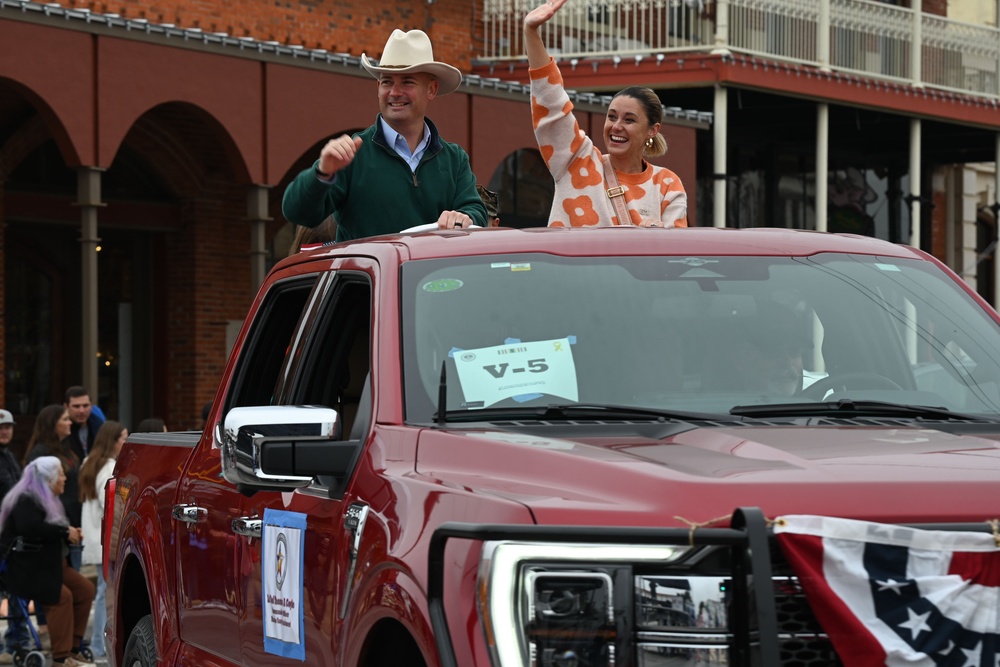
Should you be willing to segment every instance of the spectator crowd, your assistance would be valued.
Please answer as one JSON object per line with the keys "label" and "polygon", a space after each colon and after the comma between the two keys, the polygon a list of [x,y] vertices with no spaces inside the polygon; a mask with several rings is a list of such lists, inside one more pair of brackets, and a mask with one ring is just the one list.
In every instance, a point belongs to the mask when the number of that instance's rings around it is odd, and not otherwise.
{"label": "spectator crowd", "polygon": [[[0,609],[7,622],[0,653],[0,665],[21,663],[29,651],[50,652],[52,664],[68,667],[89,667],[95,658],[106,656],[103,634],[106,618],[100,527],[103,514],[105,485],[113,474],[115,460],[130,431],[120,422],[108,419],[84,387],[74,385],[66,390],[63,404],[48,405],[38,412],[23,455],[17,456],[11,446],[17,424],[11,412],[0,409],[0,592],[5,596]],[[163,420],[151,417],[140,423],[138,430],[167,431]],[[84,566],[95,566],[96,576],[83,575]],[[28,629],[33,617],[38,641]],[[88,637],[87,628],[93,614],[93,625]]]}

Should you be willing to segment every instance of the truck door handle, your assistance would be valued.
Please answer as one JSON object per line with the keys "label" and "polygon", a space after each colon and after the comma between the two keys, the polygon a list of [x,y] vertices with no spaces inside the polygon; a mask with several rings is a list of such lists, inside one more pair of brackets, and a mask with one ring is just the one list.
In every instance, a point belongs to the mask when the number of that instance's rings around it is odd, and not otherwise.
{"label": "truck door handle", "polygon": [[207,516],[207,509],[191,505],[175,505],[172,510],[172,515],[175,520],[181,521],[187,523],[197,523],[203,517]]}
{"label": "truck door handle", "polygon": [[240,517],[233,520],[231,526],[234,533],[244,536],[254,538],[260,538],[262,534],[262,519],[255,517]]}
{"label": "truck door handle", "polygon": [[363,503],[352,503],[347,509],[344,526],[351,538],[348,548],[348,555],[349,563],[339,615],[341,619],[345,618],[352,591],[354,575],[359,555],[361,539],[370,510],[370,506]]}

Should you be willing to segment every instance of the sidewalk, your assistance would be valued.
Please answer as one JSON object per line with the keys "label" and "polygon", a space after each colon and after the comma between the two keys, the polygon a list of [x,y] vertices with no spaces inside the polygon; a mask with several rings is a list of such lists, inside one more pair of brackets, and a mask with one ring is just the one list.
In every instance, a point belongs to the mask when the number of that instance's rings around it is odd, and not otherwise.
{"label": "sidewalk", "polygon": [[[95,566],[91,565],[85,565],[81,570],[82,575],[89,576],[92,580],[96,580],[96,575]],[[93,610],[92,608],[87,630],[86,639],[89,641],[92,632],[93,616]],[[94,658],[94,662],[100,667],[106,667],[108,662],[106,657]],[[2,640],[2,635],[6,630],[7,624],[5,619],[0,618],[0,640]],[[30,622],[37,628],[36,620],[33,615]],[[51,658],[49,652],[45,651],[47,658]]]}

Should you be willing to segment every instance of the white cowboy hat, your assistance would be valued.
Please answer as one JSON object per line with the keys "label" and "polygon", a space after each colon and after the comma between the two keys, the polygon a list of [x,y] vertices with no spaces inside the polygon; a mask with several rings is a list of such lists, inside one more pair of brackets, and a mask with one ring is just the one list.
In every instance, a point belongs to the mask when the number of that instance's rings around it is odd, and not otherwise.
{"label": "white cowboy hat", "polygon": [[438,95],[444,95],[455,91],[462,82],[462,74],[456,67],[434,60],[432,46],[428,35],[421,30],[416,29],[405,32],[396,28],[389,37],[377,66],[363,53],[361,57],[361,65],[377,79],[383,74],[393,74],[413,72],[422,72],[430,74],[439,81]]}

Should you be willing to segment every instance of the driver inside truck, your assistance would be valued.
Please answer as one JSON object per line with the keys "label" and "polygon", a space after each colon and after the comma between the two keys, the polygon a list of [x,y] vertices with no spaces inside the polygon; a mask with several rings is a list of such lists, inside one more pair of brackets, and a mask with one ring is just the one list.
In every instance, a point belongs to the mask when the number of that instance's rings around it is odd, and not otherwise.
{"label": "driver inside truck", "polygon": [[771,300],[760,299],[757,303],[757,310],[739,337],[734,360],[738,389],[773,396],[794,396],[803,389],[804,358],[812,348],[802,317],[789,307]]}

